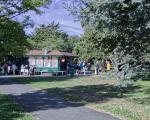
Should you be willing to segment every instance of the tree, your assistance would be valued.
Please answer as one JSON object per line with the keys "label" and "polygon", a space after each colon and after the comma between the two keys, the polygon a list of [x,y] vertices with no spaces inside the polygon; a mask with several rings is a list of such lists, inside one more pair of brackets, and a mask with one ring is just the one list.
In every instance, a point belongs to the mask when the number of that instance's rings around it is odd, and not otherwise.
{"label": "tree", "polygon": [[29,46],[29,44],[26,40],[27,36],[26,36],[22,25],[20,25],[20,23],[14,21],[8,20],[6,20],[8,21],[2,24],[1,22],[0,33],[0,58],[5,57],[8,55],[20,56],[21,55],[26,51],[28,46]]}
{"label": "tree", "polygon": [[59,24],[55,24],[54,22],[50,24],[51,25],[45,26],[43,25],[38,28],[36,28],[35,32],[29,39],[30,43],[32,44],[33,48],[40,49],[45,49],[43,48],[50,50],[58,50],[72,52],[72,50],[74,46],[74,42],[75,42],[73,37],[68,37],[68,35],[60,30],[59,29]]}
{"label": "tree", "polygon": [[4,22],[5,20],[13,18],[17,16],[25,13],[32,10],[33,11],[34,11],[38,13],[40,12],[40,11],[38,7],[45,5],[45,6],[49,4],[52,1],[50,0],[0,0],[0,19],[1,23],[2,21]]}
{"label": "tree", "polygon": [[22,22],[21,23],[14,20],[15,17],[28,12],[29,11],[36,11],[34,12],[38,13],[42,12],[39,9],[40,6],[44,6],[48,5],[51,1],[52,0],[0,0],[0,57],[3,58],[10,54],[13,55],[22,55],[25,51],[27,48],[29,44],[27,40],[26,42],[26,38],[27,38],[23,29],[28,25],[29,16],[26,16]]}
{"label": "tree", "polygon": [[[80,11],[75,11],[77,10],[72,9],[74,13],[78,13],[77,16],[81,21],[84,28],[86,32],[89,27],[93,29],[93,28],[99,33],[103,34],[101,44],[111,39],[106,39],[109,37],[108,33],[116,37],[115,40],[116,45],[112,47],[115,48],[117,45],[119,43],[121,43],[123,47],[130,46],[129,49],[132,49],[137,56],[138,50],[140,50],[142,50],[138,48],[146,48],[146,50],[149,46],[149,33],[150,29],[149,25],[150,17],[150,9],[149,2],[150,1],[146,0],[143,2],[132,2],[132,0],[116,1],[108,2],[110,1],[102,0],[81,0],[81,2]],[[112,44],[114,44],[114,40],[111,40]],[[95,42],[94,39],[93,42]],[[141,53],[140,51],[138,52]]]}
{"label": "tree", "polygon": [[80,37],[78,36],[68,36],[68,40],[67,45],[68,43],[67,47],[68,45],[68,52],[74,52],[74,49],[76,45],[80,40]]}
{"label": "tree", "polygon": [[109,58],[111,59],[113,66],[114,70],[113,72],[117,78],[118,80],[117,86],[124,87],[125,87],[129,84],[131,83],[131,79],[133,79],[136,75],[138,71],[138,69],[140,66],[135,58],[126,52],[121,45],[119,45],[113,50],[113,54],[112,57]]}
{"label": "tree", "polygon": [[[80,41],[78,43],[75,48],[76,48],[77,54],[78,52],[80,57],[81,55],[81,58],[84,58],[84,60],[88,59],[92,57],[93,57],[98,60],[100,59],[104,59],[107,58],[110,53],[112,53],[112,52],[115,47],[117,43],[115,41],[115,37],[113,33],[112,35],[112,32],[110,32],[106,29],[104,29],[104,32],[99,32],[96,30],[92,28],[86,28],[84,35],[82,36]],[[107,41],[106,39],[107,37]],[[113,39],[114,41],[112,41]]]}
{"label": "tree", "polygon": [[143,0],[139,1],[133,0],[118,0],[113,1],[103,0],[80,0],[78,4],[79,9],[75,9],[77,4],[75,1],[74,5],[69,6],[69,11],[75,15],[80,19],[85,30],[85,34],[89,32],[86,32],[90,30],[96,31],[94,35],[92,34],[89,36],[94,36],[94,39],[89,39],[90,37],[87,39],[91,42],[86,42],[86,44],[90,44],[94,45],[94,48],[101,51],[103,53],[107,55],[112,53],[114,56],[113,50],[117,48],[119,43],[122,48],[123,52],[128,53],[129,56],[131,56],[143,66],[147,60],[150,60],[150,55],[149,57],[150,49],[150,39],[149,41],[150,35],[150,1],[148,0]]}

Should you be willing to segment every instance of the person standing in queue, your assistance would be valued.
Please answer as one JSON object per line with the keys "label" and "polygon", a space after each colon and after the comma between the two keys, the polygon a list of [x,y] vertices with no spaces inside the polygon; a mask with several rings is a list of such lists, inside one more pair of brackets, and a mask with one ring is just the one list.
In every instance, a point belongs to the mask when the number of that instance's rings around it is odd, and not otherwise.
{"label": "person standing in queue", "polygon": [[96,61],[95,68],[95,75],[98,75],[99,73],[99,63],[100,62]]}
{"label": "person standing in queue", "polygon": [[16,73],[17,66],[13,63],[12,67],[13,75],[17,74]]}
{"label": "person standing in queue", "polygon": [[7,75],[8,73],[8,66],[6,62],[3,66],[4,71],[4,75]]}
{"label": "person standing in queue", "polygon": [[11,67],[11,66],[12,65],[8,64],[7,72],[9,76],[10,75]]}
{"label": "person standing in queue", "polygon": [[111,64],[109,60],[107,60],[106,65],[107,74],[106,75],[106,80],[109,80],[110,78],[110,76]]}

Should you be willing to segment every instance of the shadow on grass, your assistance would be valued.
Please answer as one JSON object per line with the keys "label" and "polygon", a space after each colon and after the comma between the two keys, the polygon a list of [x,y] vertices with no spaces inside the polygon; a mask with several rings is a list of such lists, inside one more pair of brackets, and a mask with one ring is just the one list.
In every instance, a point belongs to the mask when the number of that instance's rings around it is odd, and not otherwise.
{"label": "shadow on grass", "polygon": [[145,90],[145,94],[149,94],[150,97],[150,88],[149,88]]}
{"label": "shadow on grass", "polygon": [[49,95],[56,96],[60,96],[64,98],[64,99],[69,101],[82,103],[86,104],[91,103],[96,103],[105,101],[109,100],[113,98],[122,98],[127,96],[124,94],[129,94],[135,92],[135,90],[142,88],[139,86],[131,86],[127,88],[118,88],[113,85],[101,84],[103,85],[96,85],[80,86],[73,87],[61,88],[55,88],[45,89],[48,91]]}
{"label": "shadow on grass", "polygon": [[[125,95],[127,94],[131,95],[130,94],[138,92],[141,90],[142,86],[138,85],[134,86],[130,86],[126,88],[120,88],[116,87],[113,85],[104,84],[101,84],[97,85],[84,85],[72,87],[58,88],[59,86],[56,88],[52,88],[35,91],[29,93],[25,93],[20,95],[11,95],[13,99],[15,99],[18,103],[22,104],[26,111],[31,112],[40,110],[55,109],[59,109],[69,107],[76,107],[83,106],[89,103],[99,103],[108,101],[114,98],[122,98],[131,97]],[[36,79],[30,78],[22,78],[22,80],[19,77],[18,79],[20,82],[18,83],[24,84],[28,84],[32,82],[49,81],[47,82],[55,81],[72,80],[72,78],[68,77],[69,78],[63,77],[53,77],[49,78],[42,78],[44,79],[38,78],[34,78]],[[149,89],[147,93],[144,94],[149,94]]]}
{"label": "shadow on grass", "polygon": [[34,91],[29,93],[25,93],[20,95],[10,95],[13,100],[14,100],[21,105],[22,105],[22,106],[27,112],[31,112],[43,110],[51,110],[51,109],[53,110],[70,107],[77,107],[85,105],[81,103],[68,102],[64,100],[64,99],[59,96],[55,97],[56,96],[49,96],[46,91],[47,90],[37,90],[39,91]]}
{"label": "shadow on grass", "polygon": [[146,72],[141,71],[134,79],[136,81],[140,79],[141,80],[146,81],[150,81],[150,69]]}
{"label": "shadow on grass", "polygon": [[150,88],[146,89],[145,89],[142,91],[140,92],[143,92],[143,96],[138,96],[137,98],[133,98],[133,99],[136,103],[146,105],[150,105]]}
{"label": "shadow on grass", "polygon": [[30,76],[32,77],[28,76],[30,77],[25,77],[11,78],[11,80],[12,80],[17,84],[28,84],[36,82],[59,82],[60,81],[61,82],[62,81],[75,80],[79,78],[85,78],[91,76],[89,75],[85,76],[83,75],[79,76],[81,75],[77,76],[71,76],[73,77],[67,76],[51,76],[47,77],[47,76],[34,77]]}
{"label": "shadow on grass", "polygon": [[0,85],[4,85],[5,83],[5,85],[16,84],[29,84],[35,82],[48,82],[63,81],[72,80],[73,78],[77,78],[80,76],[70,77],[65,76],[59,77],[61,76],[50,77],[44,76],[46,77],[42,76],[36,77],[29,76],[27,77],[16,77],[12,78],[14,77],[8,78],[0,78]]}
{"label": "shadow on grass", "polygon": [[140,89],[140,86],[131,86],[128,88],[121,88],[121,89],[114,86],[112,85],[102,84],[100,85],[92,85],[80,86],[61,88],[52,88],[40,90],[35,90],[28,93],[24,93],[19,95],[11,95],[12,98],[18,103],[20,103],[27,112],[32,112],[42,110],[58,109],[70,107],[78,107],[83,106],[89,103],[99,103],[108,101],[111,99],[116,98],[120,98],[127,97],[123,94],[129,93],[127,94],[135,92],[135,90]]}
{"label": "shadow on grass", "polygon": [[146,105],[150,105],[150,97],[144,97],[142,98],[133,98],[133,99],[136,103]]}
{"label": "shadow on grass", "polygon": [[15,79],[17,78],[13,79],[13,80],[19,83],[24,84],[29,84],[35,82],[49,82],[62,81],[66,81],[74,78],[76,77],[42,77],[44,78],[38,77],[33,77],[29,78],[19,78]]}
{"label": "shadow on grass", "polygon": [[10,101],[10,100],[7,96],[3,95],[0,95],[0,120],[12,120],[16,119],[23,120],[21,118],[25,117],[25,116],[22,112],[21,108],[19,108],[17,104]]}
{"label": "shadow on grass", "polygon": [[105,85],[95,85],[81,86],[62,88],[53,88],[35,91],[29,93],[25,93],[20,95],[11,95],[12,98],[19,103],[20,103],[27,112],[31,112],[36,111],[43,110],[58,109],[70,107],[78,107],[83,106],[89,103],[96,103],[100,102],[107,101],[113,98],[119,98],[126,97],[122,94],[133,92],[134,90],[139,88],[138,86],[134,87],[127,88],[121,89],[117,88],[112,85],[108,85],[104,84]]}

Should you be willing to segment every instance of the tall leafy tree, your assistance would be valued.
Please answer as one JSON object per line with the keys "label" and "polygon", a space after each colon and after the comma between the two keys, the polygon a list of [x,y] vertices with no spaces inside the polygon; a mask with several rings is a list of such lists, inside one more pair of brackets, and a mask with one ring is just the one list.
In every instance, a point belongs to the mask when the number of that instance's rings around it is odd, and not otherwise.
{"label": "tall leafy tree", "polygon": [[72,37],[70,37],[65,33],[60,30],[59,29],[59,24],[55,24],[54,22],[50,24],[51,25],[45,26],[43,25],[38,28],[36,28],[35,32],[29,39],[30,43],[32,44],[33,48],[40,49],[56,50],[60,50],[65,51],[72,52],[72,50],[74,46],[73,43],[74,45],[74,38]]}
{"label": "tall leafy tree", "polygon": [[70,52],[74,52],[74,49],[76,45],[80,40],[80,37],[78,36],[68,36],[68,41],[67,44],[69,53]]}
{"label": "tall leafy tree", "polygon": [[26,40],[26,36],[24,30],[23,30],[26,25],[28,25],[29,16],[25,16],[23,21],[20,23],[14,20],[15,17],[28,12],[29,11],[34,11],[37,13],[41,13],[41,11],[39,9],[40,6],[44,6],[48,5],[51,1],[52,0],[0,0],[0,57],[2,58],[8,55],[20,55],[24,53],[24,52],[27,48],[29,44],[28,43]]}
{"label": "tall leafy tree", "polygon": [[1,24],[0,31],[0,58],[4,57],[8,55],[12,55],[17,56],[23,55],[23,54],[26,50],[29,45],[30,44],[26,41],[26,37],[27,38],[23,29],[23,26],[19,24],[21,23],[19,23],[14,21],[9,20],[8,19],[6,23]]}
{"label": "tall leafy tree", "polygon": [[[118,51],[121,53],[124,52],[125,57],[124,58],[128,59],[128,55],[129,56],[133,58],[141,64],[141,66],[144,66],[145,62],[149,60],[150,60],[150,55],[149,57],[150,49],[150,1],[148,0],[113,0],[115,1],[107,0],[80,0],[71,5],[68,8],[72,14],[77,16],[80,19],[85,30],[85,35],[89,31],[94,31],[95,34],[87,34],[91,37],[86,38],[86,40],[91,42],[85,42],[85,44],[92,44],[92,48],[94,46],[95,49],[99,50],[105,54],[107,54],[107,55],[111,53],[115,56],[113,50],[119,46],[121,46],[121,47],[123,51],[122,51]],[[121,63],[123,67],[124,65],[125,64],[129,62],[124,62],[120,59],[118,63],[116,65],[120,64]],[[78,5],[78,9],[76,9],[77,7]]]}
{"label": "tall leafy tree", "polygon": [[[104,29],[104,32],[99,32],[96,30],[92,28],[86,28],[86,30],[84,34],[81,38],[79,42],[76,44],[74,52],[75,51],[81,58],[82,59],[86,60],[92,57],[93,57],[98,60],[99,59],[103,59],[107,58],[110,53],[112,53],[112,52],[116,45],[115,38],[114,34],[110,34],[113,32],[108,32],[107,29]],[[111,40],[115,39],[114,40],[114,41]],[[107,41],[106,39],[107,36]]]}
{"label": "tall leafy tree", "polygon": [[[97,32],[100,37],[91,41],[94,45],[100,41],[99,47],[100,46],[101,46],[106,49],[110,49],[110,51],[115,48],[118,44],[118,43],[122,45],[127,50],[131,52],[139,59],[142,53],[145,55],[149,52],[149,48],[150,24],[150,9],[149,0],[137,0],[139,1],[133,0],[110,1],[106,0],[81,0],[80,3],[80,9],[74,9],[76,8],[76,4],[72,5],[69,9],[70,11],[80,19],[85,30],[85,33],[92,30],[97,31]],[[115,39],[111,39],[114,38],[115,36]],[[95,36],[97,35],[96,33]]]}

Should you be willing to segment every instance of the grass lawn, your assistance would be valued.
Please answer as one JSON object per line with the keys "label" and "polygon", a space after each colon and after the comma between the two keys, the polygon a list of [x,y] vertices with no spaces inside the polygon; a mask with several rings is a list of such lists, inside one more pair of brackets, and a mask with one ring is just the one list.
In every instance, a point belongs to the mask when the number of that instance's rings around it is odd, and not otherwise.
{"label": "grass lawn", "polygon": [[20,107],[15,103],[11,101],[8,97],[8,96],[1,94],[0,95],[0,120],[33,120],[33,118],[29,115],[28,115],[24,112],[23,111],[21,107]]}
{"label": "grass lawn", "polygon": [[66,100],[74,102],[78,102],[89,107],[91,107],[97,110],[103,110],[103,111],[111,113],[124,119],[133,120],[150,120],[150,81],[140,81],[136,82],[131,86],[127,88],[121,89],[115,87],[114,84],[117,82],[114,80],[101,80],[97,77],[80,77],[78,78],[43,78],[35,79],[37,78],[24,79],[26,78],[20,79],[16,79],[22,84],[28,84],[37,89],[42,90],[47,90],[50,95],[62,97]]}

